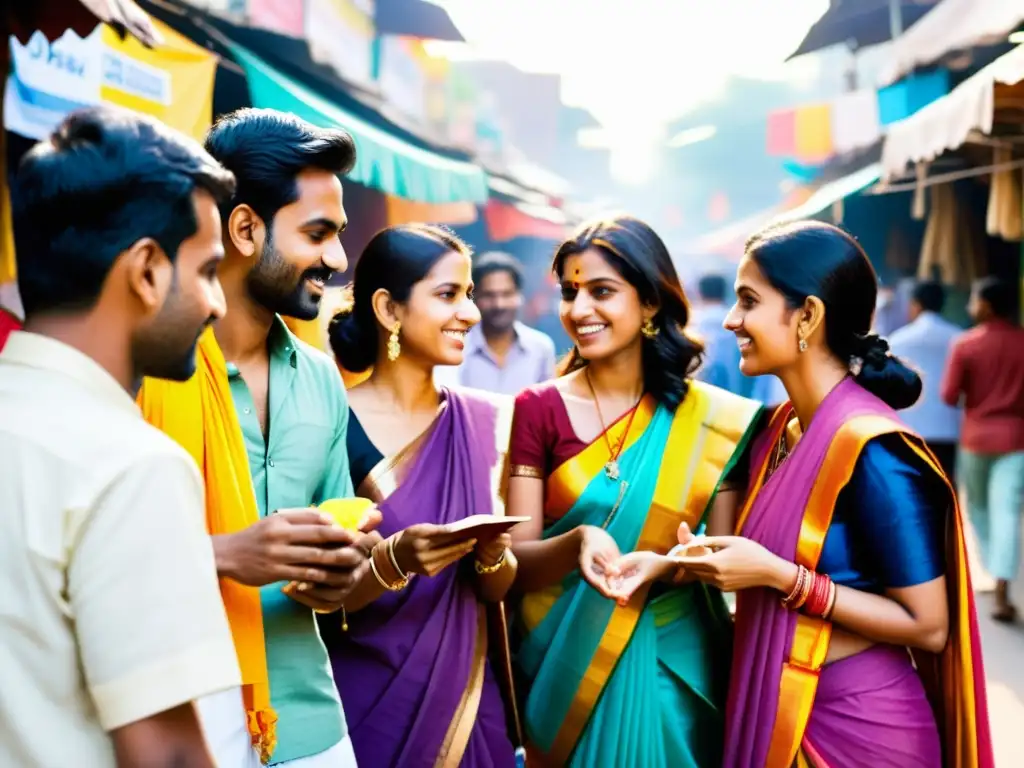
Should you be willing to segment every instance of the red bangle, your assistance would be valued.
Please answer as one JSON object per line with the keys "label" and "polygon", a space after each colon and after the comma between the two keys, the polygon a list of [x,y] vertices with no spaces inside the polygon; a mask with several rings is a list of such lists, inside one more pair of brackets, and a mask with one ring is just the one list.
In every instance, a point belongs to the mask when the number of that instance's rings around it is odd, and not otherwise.
{"label": "red bangle", "polygon": [[820,618],[824,617],[829,607],[832,584],[831,580],[828,576],[815,573],[813,576],[813,584],[810,596],[806,602],[804,608],[804,612],[809,615]]}
{"label": "red bangle", "polygon": [[830,590],[828,607],[823,617],[825,620],[831,620],[836,604],[837,590],[837,586],[833,581],[830,585]]}
{"label": "red bangle", "polygon": [[815,602],[813,608],[813,615],[819,616],[823,616],[827,607],[829,591],[831,583],[831,579],[825,575],[818,575],[817,590],[815,596]]}

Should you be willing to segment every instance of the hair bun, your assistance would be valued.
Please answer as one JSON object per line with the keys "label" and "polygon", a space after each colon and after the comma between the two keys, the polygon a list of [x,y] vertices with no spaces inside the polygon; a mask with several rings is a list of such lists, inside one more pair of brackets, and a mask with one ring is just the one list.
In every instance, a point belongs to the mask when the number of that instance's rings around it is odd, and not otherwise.
{"label": "hair bun", "polygon": [[376,353],[376,339],[374,333],[375,326],[358,320],[353,305],[340,309],[331,319],[328,326],[328,333],[332,350],[337,360],[345,370],[354,373],[362,373],[371,367],[375,361]]}
{"label": "hair bun", "polygon": [[886,364],[891,356],[889,344],[885,339],[874,333],[856,335],[853,352],[850,362],[852,368],[861,368],[865,366],[881,370]]}
{"label": "hair bun", "polygon": [[855,335],[854,351],[850,359],[850,370],[859,383],[896,410],[912,406],[919,399],[922,389],[922,382],[919,375],[896,357],[891,354],[888,342],[875,333]]}

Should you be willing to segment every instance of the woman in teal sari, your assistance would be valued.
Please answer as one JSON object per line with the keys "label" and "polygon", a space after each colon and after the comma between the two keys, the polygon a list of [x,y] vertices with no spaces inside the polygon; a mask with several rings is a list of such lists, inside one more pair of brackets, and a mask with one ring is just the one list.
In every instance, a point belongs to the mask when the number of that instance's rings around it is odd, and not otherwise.
{"label": "woman in teal sari", "polygon": [[641,589],[624,605],[609,598],[620,575],[615,564],[621,554],[637,550],[665,553],[676,544],[679,525],[731,533],[739,493],[728,486],[727,476],[753,429],[760,405],[687,378],[700,362],[701,346],[683,332],[688,320],[688,305],[665,245],[646,224],[626,216],[585,225],[555,252],[554,270],[562,284],[561,318],[576,346],[557,380],[522,392],[517,399],[510,456],[509,513],[532,518],[514,533],[514,551],[520,564],[515,587],[522,595],[519,667],[526,684],[525,722],[532,760],[541,765],[709,767],[720,765],[731,630],[721,595],[700,585],[659,582]]}

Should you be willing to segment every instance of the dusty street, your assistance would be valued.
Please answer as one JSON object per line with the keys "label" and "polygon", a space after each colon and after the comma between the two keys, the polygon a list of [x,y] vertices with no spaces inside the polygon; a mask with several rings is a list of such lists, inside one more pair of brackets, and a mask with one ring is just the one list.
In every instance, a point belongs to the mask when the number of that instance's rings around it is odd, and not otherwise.
{"label": "dusty street", "polygon": [[[989,706],[997,768],[1024,768],[1024,621],[1011,626],[995,623],[989,617],[991,594],[981,592],[976,595],[988,683]],[[1024,608],[1024,578],[1019,576],[1012,593],[1019,607]]]}

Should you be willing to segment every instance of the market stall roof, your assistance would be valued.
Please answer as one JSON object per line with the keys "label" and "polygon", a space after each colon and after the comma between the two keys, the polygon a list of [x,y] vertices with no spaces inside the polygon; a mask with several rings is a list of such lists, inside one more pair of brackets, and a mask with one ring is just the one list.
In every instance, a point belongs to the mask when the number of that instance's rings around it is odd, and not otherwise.
{"label": "market stall roof", "polygon": [[65,30],[69,29],[82,36],[89,34],[96,26],[97,20],[104,22],[113,28],[122,39],[127,35],[135,37],[145,46],[150,48],[163,42],[160,35],[145,12],[133,0],[37,0],[17,2],[12,0],[0,6],[0,27],[20,40],[27,40],[35,31],[40,31],[50,40],[56,40]]}
{"label": "market stall roof", "polygon": [[879,75],[880,85],[889,85],[917,68],[934,64],[947,54],[1002,42],[1024,21],[1024,0],[943,0],[894,42]]}
{"label": "market stall roof", "polygon": [[126,32],[137,38],[146,46],[152,47],[162,42],[161,36],[157,31],[146,13],[131,0],[79,0],[94,16],[113,27],[123,36]]}
{"label": "market stall roof", "polygon": [[553,198],[563,198],[569,195],[571,191],[571,185],[567,180],[542,165],[524,159],[510,161],[507,165],[507,171],[510,177],[528,188],[540,191]]}
{"label": "market stall roof", "polygon": [[444,8],[424,0],[376,0],[374,7],[374,22],[378,34],[397,35],[426,39],[456,42],[465,42],[465,39]]}
{"label": "market stall roof", "polygon": [[482,203],[488,198],[487,176],[479,166],[469,162],[452,159],[411,144],[350,113],[279,71],[248,49],[236,43],[230,43],[229,47],[234,57],[246,72],[254,106],[272,108],[292,113],[316,125],[343,128],[353,134],[357,147],[357,163],[348,176],[356,182],[405,199],[433,203],[471,202]]}
{"label": "market stall roof", "polygon": [[772,224],[780,224],[813,217],[830,208],[836,203],[863,190],[879,180],[883,164],[876,162],[846,176],[824,184],[813,193],[804,203],[773,218]]}
{"label": "market stall roof", "polygon": [[[798,48],[787,58],[790,59],[843,43],[851,42],[860,48],[888,41],[891,37],[890,14],[890,0],[833,0],[825,13],[809,30]],[[938,0],[901,0],[901,16],[904,29],[909,28],[935,5]]]}
{"label": "market stall roof", "polygon": [[301,83],[347,112],[410,144],[455,160],[469,161],[473,158],[463,149],[455,147],[425,126],[389,107],[381,95],[366,85],[347,79],[331,66],[314,60],[307,41],[273,31],[247,26],[190,5],[184,0],[137,0],[144,8],[185,34],[194,36],[199,29],[201,34],[195,38],[227,60],[234,58],[227,44],[233,43],[241,46],[282,74]]}
{"label": "market stall roof", "polygon": [[967,79],[947,95],[933,102],[908,118],[890,125],[882,151],[883,178],[887,180],[902,174],[910,166],[920,161],[930,161],[947,151],[961,147],[975,130],[990,135],[993,127],[997,102],[1009,87],[1024,81],[1024,46],[1018,46]]}

